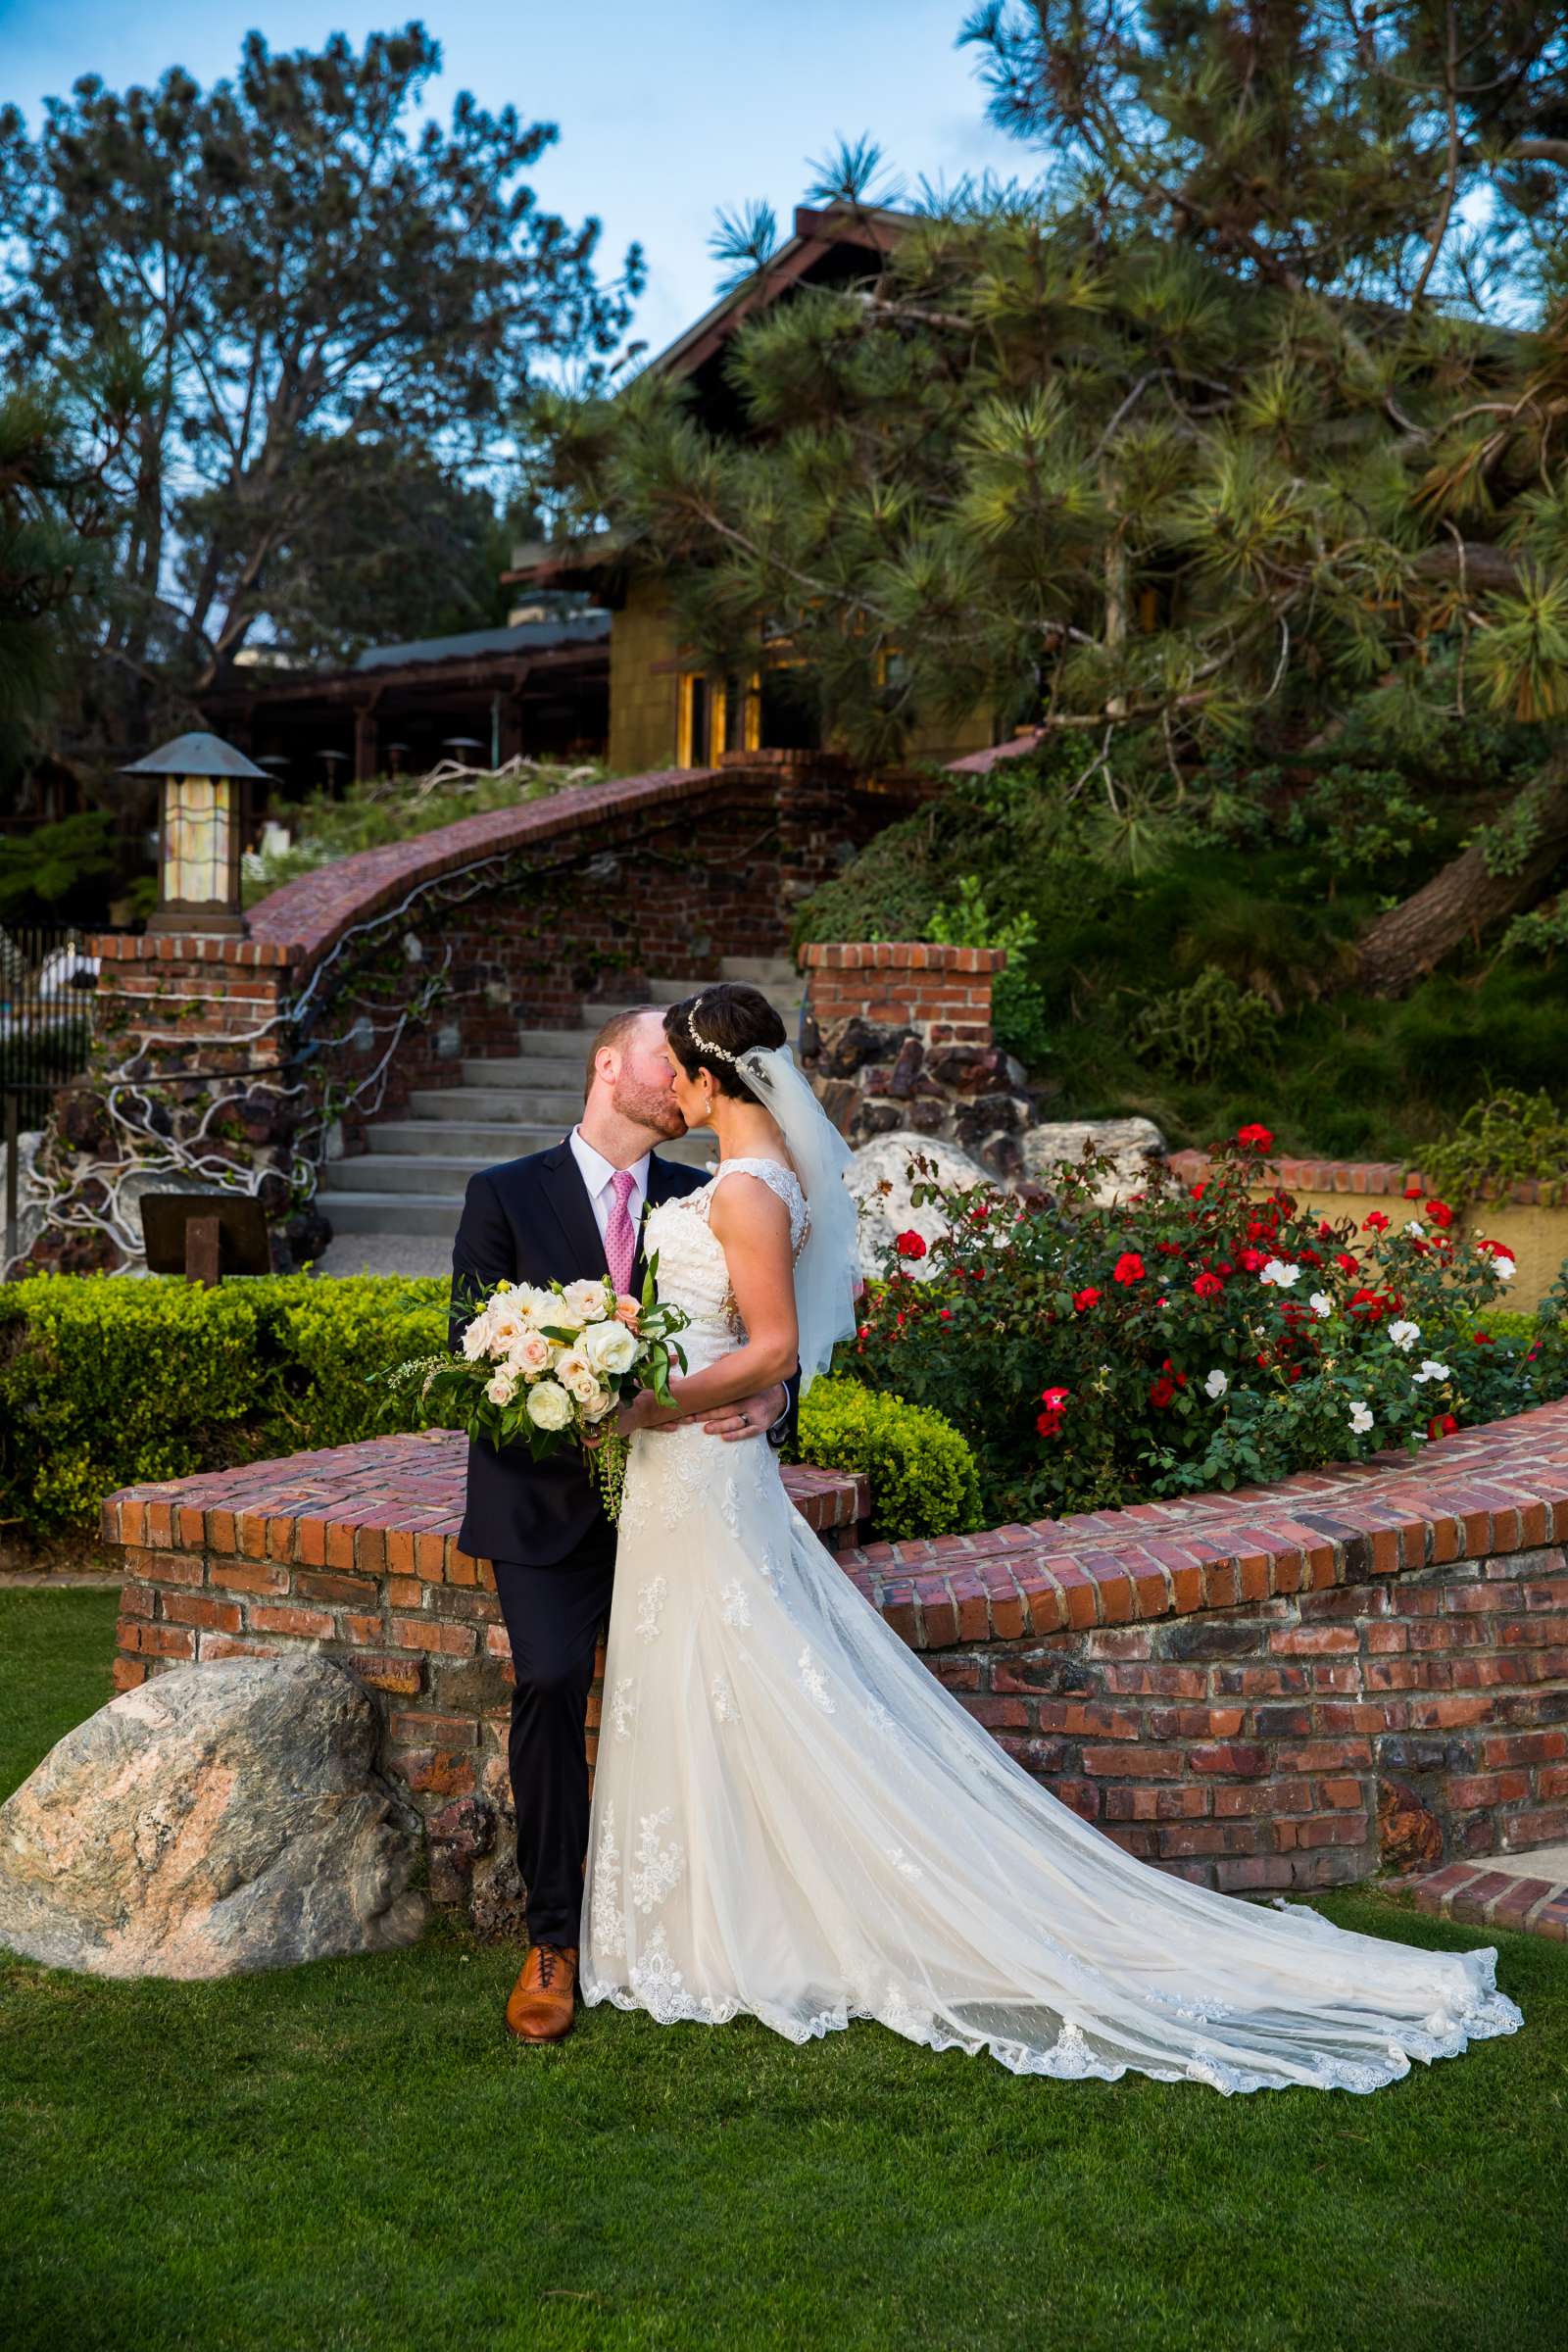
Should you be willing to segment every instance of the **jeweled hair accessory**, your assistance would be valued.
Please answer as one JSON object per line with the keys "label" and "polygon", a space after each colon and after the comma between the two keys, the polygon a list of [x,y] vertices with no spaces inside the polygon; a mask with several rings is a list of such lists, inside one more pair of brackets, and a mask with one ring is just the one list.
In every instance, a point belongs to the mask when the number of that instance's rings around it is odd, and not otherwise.
{"label": "jeweled hair accessory", "polygon": [[699,998],[692,1013],[688,1014],[688,1031],[694,1047],[703,1054],[739,1067],[739,1058],[736,1054],[713,1043],[701,1035],[695,1026],[695,1012],[701,1009],[704,999]]}

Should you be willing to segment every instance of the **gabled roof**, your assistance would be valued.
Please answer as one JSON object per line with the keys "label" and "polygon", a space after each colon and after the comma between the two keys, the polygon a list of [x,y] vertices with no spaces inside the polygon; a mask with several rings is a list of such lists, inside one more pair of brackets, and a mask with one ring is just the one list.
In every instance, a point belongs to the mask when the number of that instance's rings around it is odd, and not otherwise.
{"label": "gabled roof", "polygon": [[760,270],[728,291],[672,343],[646,365],[645,371],[673,375],[691,375],[727,341],[744,321],[850,252],[858,252],[866,262],[892,251],[909,217],[890,209],[838,207],[820,210],[796,207],[793,234]]}
{"label": "gabled roof", "polygon": [[[895,247],[911,216],[885,208],[841,206],[823,210],[796,207],[792,235],[762,269],[730,290],[639,372],[693,378],[710,366],[742,324],[797,286],[864,272]],[[624,552],[612,528],[575,545],[536,542],[514,548],[513,567],[501,573],[502,584],[590,586],[603,595]]]}

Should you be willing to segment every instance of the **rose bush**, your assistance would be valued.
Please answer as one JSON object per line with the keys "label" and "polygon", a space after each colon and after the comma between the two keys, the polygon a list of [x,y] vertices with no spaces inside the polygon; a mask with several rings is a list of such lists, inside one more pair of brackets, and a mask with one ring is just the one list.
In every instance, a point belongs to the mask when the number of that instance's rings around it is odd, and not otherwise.
{"label": "rose bush", "polygon": [[1443,1200],[1413,1201],[1398,1227],[1383,1212],[1322,1220],[1282,1189],[1252,1200],[1273,1136],[1251,1123],[1214,1152],[1210,1177],[1191,1187],[1156,1169],[1146,1192],[1119,1205],[1096,1206],[1093,1196],[1103,1163],[1092,1153],[1057,1170],[1055,1205],[1035,1207],[991,1186],[945,1191],[916,1160],[914,1203],[939,1205],[946,1221],[916,1281],[894,1243],[840,1363],[869,1385],[935,1407],[967,1437],[979,1463],[987,1518],[1036,1518],[1184,1492],[1273,1481],[1300,1468],[1434,1442],[1461,1425],[1502,1417],[1568,1389],[1568,1265],[1532,1324],[1489,1331],[1487,1309],[1505,1299],[1513,1261],[1496,1243],[1456,1236]]}

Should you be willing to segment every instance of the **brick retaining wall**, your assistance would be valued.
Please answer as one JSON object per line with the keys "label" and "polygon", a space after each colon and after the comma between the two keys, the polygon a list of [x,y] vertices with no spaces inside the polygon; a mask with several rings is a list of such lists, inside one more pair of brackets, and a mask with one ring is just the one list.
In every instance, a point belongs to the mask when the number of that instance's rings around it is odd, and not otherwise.
{"label": "brick retaining wall", "polygon": [[1000,1740],[1054,1792],[1131,1850],[1200,1882],[1234,1890],[1320,1886],[1568,1837],[1568,1400],[1448,1439],[1420,1452],[1300,1474],[1276,1487],[1073,1516],[1058,1523],[862,1550],[845,1559],[864,1592]]}
{"label": "brick retaining wall", "polygon": [[[1205,1495],[957,1538],[839,1550],[846,1571],[947,1686],[1042,1783],[1129,1849],[1182,1875],[1237,1891],[1320,1887],[1568,1838],[1568,1400],[1404,1454],[1299,1475],[1273,1489]],[[123,1493],[105,1503],[104,1534],[127,1551],[117,1685],[123,1690],[170,1663],[303,1643],[346,1657],[383,1698],[390,1766],[414,1790],[430,1827],[433,1884],[440,1900],[471,1900],[480,1928],[510,1926],[517,1905],[498,1830],[506,1804],[504,1740],[510,1668],[487,1565],[456,1550],[464,1457],[460,1442],[433,1432]],[[799,1508],[828,1534],[865,1514],[863,1488],[826,1473],[789,1472]]]}
{"label": "brick retaining wall", "polygon": [[[104,1502],[102,1533],[125,1554],[114,1687],[122,1692],[163,1669],[224,1657],[274,1654],[302,1646],[343,1659],[377,1696],[385,1727],[382,1767],[405,1784],[426,1821],[436,1899],[471,1904],[478,1925],[498,1931],[514,1926],[519,1908],[515,1873],[496,1833],[510,1807],[505,1759],[513,1673],[490,1563],[458,1548],[467,1442],[447,1432],[393,1437],[125,1491]],[[851,1537],[869,1510],[863,1479],[796,1466],[784,1473],[796,1508],[825,1542]],[[590,1704],[589,1756],[596,1751],[603,1659],[601,1647]]]}

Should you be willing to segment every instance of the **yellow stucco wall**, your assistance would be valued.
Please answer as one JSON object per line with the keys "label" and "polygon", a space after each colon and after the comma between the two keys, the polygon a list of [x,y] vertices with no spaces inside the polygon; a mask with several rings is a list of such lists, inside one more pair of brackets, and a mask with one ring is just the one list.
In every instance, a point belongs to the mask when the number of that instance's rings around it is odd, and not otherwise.
{"label": "yellow stucco wall", "polygon": [[[622,608],[614,613],[611,634],[609,764],[613,774],[630,774],[675,764],[679,759],[678,677],[672,665],[678,650],[678,637],[662,581],[655,574],[630,581]],[[980,706],[963,720],[921,729],[910,741],[907,758],[910,762],[945,762],[990,746],[994,740],[994,717],[989,706]]]}
{"label": "yellow stucco wall", "polygon": [[631,582],[622,608],[613,614],[611,637],[609,767],[613,774],[628,775],[674,765],[677,758],[677,676],[669,664],[677,650],[676,632],[661,580],[650,578]]}
{"label": "yellow stucco wall", "polygon": [[[1531,1312],[1551,1285],[1568,1251],[1568,1206],[1547,1206],[1508,1203],[1486,1203],[1463,1222],[1465,1231],[1498,1241],[1515,1256],[1517,1272],[1499,1302],[1516,1311]],[[1286,1186],[1309,1212],[1333,1220],[1353,1218],[1359,1227],[1371,1210],[1380,1209],[1397,1229],[1410,1217],[1423,1218],[1419,1203],[1405,1200],[1401,1194],[1352,1194]],[[1266,1198],[1270,1187],[1252,1187],[1253,1198]],[[1462,1230],[1457,1220],[1452,1231]]]}

